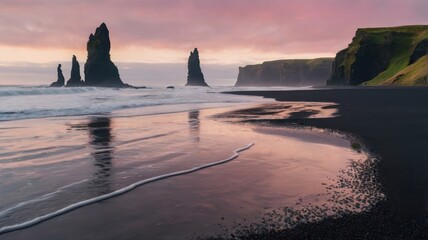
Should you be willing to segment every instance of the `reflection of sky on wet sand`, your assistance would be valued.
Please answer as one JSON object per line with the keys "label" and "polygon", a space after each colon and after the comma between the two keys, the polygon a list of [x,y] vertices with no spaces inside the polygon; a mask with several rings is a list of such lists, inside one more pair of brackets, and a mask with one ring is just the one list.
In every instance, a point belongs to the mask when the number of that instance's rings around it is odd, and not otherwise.
{"label": "reflection of sky on wet sand", "polygon": [[199,136],[200,128],[199,114],[199,110],[195,111],[191,111],[188,113],[189,131],[190,135],[193,137],[195,142],[198,143],[200,140]]}
{"label": "reflection of sky on wet sand", "polygon": [[[70,183],[85,179],[89,181],[68,188],[52,197],[49,202],[32,206],[31,213],[23,209],[0,221],[2,226],[21,221],[100,194],[118,189],[140,180],[224,159],[232,155],[232,151],[254,141],[254,146],[229,163],[187,175],[168,179],[146,185],[122,196],[85,207],[28,229],[10,234],[11,238],[27,236],[35,232],[44,239],[60,234],[71,237],[83,236],[93,239],[122,238],[131,232],[138,238],[153,239],[162,236],[166,238],[174,236],[179,238],[190,235],[195,232],[214,233],[218,231],[218,223],[228,224],[244,219],[253,220],[262,213],[280,207],[294,207],[298,201],[321,206],[328,199],[327,183],[338,176],[340,170],[345,168],[351,159],[361,161],[368,157],[363,153],[358,153],[352,150],[348,141],[340,135],[326,134],[321,131],[278,129],[231,124],[210,116],[226,111],[226,109],[215,109],[169,114],[135,117],[117,117],[111,116],[60,118],[4,122],[0,137],[2,149],[0,164],[7,174],[0,177],[1,209],[55,190]],[[14,144],[7,144],[7,136],[15,140]],[[22,191],[12,191],[12,189],[26,189]]]}
{"label": "reflection of sky on wet sand", "polygon": [[112,191],[110,184],[111,178],[112,163],[114,158],[114,148],[109,144],[113,139],[111,132],[111,121],[109,117],[92,117],[87,125],[89,136],[89,144],[93,149],[91,156],[94,162],[95,170],[93,181],[94,187],[100,195],[108,193]]}
{"label": "reflection of sky on wet sand", "polygon": [[272,119],[285,119],[314,118],[329,118],[337,116],[337,104],[333,103],[323,102],[277,102],[279,103],[262,104],[264,105],[253,106],[238,110],[220,114],[219,117],[227,118],[232,119],[243,119],[252,120],[261,119],[265,120]]}

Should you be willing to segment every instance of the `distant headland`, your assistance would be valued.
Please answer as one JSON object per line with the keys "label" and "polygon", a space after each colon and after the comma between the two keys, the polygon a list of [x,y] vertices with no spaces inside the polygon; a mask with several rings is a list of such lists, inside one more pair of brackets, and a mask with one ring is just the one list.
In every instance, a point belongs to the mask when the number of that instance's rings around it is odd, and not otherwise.
{"label": "distant headland", "polygon": [[337,53],[333,66],[332,75],[328,82],[329,85],[428,85],[428,25],[417,25],[415,26],[407,26],[383,28],[374,28],[358,29],[354,38],[347,48]]}
{"label": "distant headland", "polygon": [[239,74],[235,86],[322,86],[326,85],[328,79],[331,73],[333,58],[321,58],[317,59],[300,59],[280,60],[265,62],[255,65],[249,65],[239,68]]}
{"label": "distant headland", "polygon": [[337,53],[334,59],[323,58],[319,59],[294,59],[270,61],[255,65],[250,65],[239,68],[239,74],[235,86],[299,86],[348,85],[396,85],[403,86],[428,85],[428,25],[423,25],[394,27],[358,29],[354,38],[347,48]]}

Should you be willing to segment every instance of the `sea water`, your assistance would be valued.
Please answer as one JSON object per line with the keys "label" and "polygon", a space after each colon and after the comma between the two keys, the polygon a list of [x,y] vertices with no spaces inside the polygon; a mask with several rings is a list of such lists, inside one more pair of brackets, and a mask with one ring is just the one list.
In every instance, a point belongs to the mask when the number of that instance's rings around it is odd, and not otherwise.
{"label": "sea water", "polygon": [[[211,107],[227,106],[235,104],[256,101],[261,98],[253,97],[220,94],[224,91],[239,90],[249,90],[254,88],[213,87],[215,88],[199,87],[177,87],[174,89],[169,89],[158,87],[149,87],[145,89],[120,89],[89,87],[65,88],[55,88],[32,86],[0,86],[0,120],[9,120],[50,117],[59,116],[68,116],[103,113],[109,113],[116,110],[125,109],[139,108],[144,110],[134,114],[140,115],[143,114],[157,114],[161,113],[183,111]],[[306,88],[276,88],[279,89],[308,89]],[[155,106],[155,108],[143,108],[143,107]]]}
{"label": "sea water", "polygon": [[[265,212],[284,207],[321,206],[333,205],[353,211],[363,210],[348,202],[339,204],[331,202],[331,186],[353,163],[365,161],[369,155],[352,149],[348,140],[340,134],[330,134],[319,131],[292,129],[278,129],[237,124],[214,116],[232,110],[224,106],[242,109],[243,105],[265,103],[264,99],[219,93],[231,88],[120,89],[84,88],[2,87],[0,93],[0,119],[0,194],[0,238],[13,239],[56,239],[120,239],[132,236],[138,239],[182,239],[194,236],[219,234],[237,222],[258,222]],[[367,204],[357,203],[362,207],[368,207],[372,200],[368,195],[351,189],[335,189],[349,198],[360,196]],[[327,215],[334,215],[335,211],[328,211]]]}

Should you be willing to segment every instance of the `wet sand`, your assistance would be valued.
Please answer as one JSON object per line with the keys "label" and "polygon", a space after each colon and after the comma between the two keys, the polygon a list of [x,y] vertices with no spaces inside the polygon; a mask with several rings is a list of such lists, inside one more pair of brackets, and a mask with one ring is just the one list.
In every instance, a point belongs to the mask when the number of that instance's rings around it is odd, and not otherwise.
{"label": "wet sand", "polygon": [[365,143],[370,151],[378,155],[381,159],[377,167],[380,181],[383,186],[386,196],[386,200],[378,204],[369,212],[361,214],[354,214],[338,219],[331,219],[322,221],[316,224],[305,224],[293,229],[280,232],[270,232],[266,231],[261,234],[249,231],[248,238],[261,239],[427,239],[428,221],[428,100],[428,88],[421,87],[407,88],[394,87],[390,88],[379,88],[370,88],[319,89],[300,91],[259,91],[231,92],[235,94],[263,96],[267,98],[272,98],[282,102],[323,102],[336,103],[339,116],[334,118],[308,118],[311,114],[302,110],[296,111],[295,116],[300,115],[300,117],[281,119],[246,119],[248,123],[276,126],[312,126],[325,129],[334,129],[355,135]]}
{"label": "wet sand", "polygon": [[[375,189],[371,192],[362,192],[351,184],[333,186],[340,180],[356,182],[355,178],[348,179],[345,173],[355,173],[355,166],[363,166],[369,155],[351,148],[350,142],[345,136],[316,129],[275,128],[260,126],[236,124],[234,117],[219,117],[223,113],[238,109],[222,108],[158,115],[124,117],[112,115],[66,117],[3,122],[0,137],[3,149],[0,164],[4,174],[0,177],[0,189],[2,193],[0,223],[2,227],[22,222],[51,212],[77,202],[109,193],[144,179],[209,163],[230,157],[235,149],[254,143],[253,147],[240,153],[239,157],[228,163],[189,174],[166,179],[145,185],[123,195],[76,209],[28,228],[0,235],[0,239],[181,239],[222,235],[237,224],[260,223],[262,218],[286,207],[290,215],[286,226],[294,226],[299,223],[317,220],[321,217],[335,216],[350,212],[359,212],[367,210],[383,195]],[[331,108],[332,103],[323,104],[313,103],[309,108],[320,117],[333,117],[336,111],[328,110],[323,113],[323,108]],[[302,216],[293,213],[295,209],[313,209],[320,213]],[[40,199],[8,212],[4,211],[20,202]],[[289,107],[289,111],[308,108],[303,102]],[[284,111],[264,115],[274,118],[288,116]]]}

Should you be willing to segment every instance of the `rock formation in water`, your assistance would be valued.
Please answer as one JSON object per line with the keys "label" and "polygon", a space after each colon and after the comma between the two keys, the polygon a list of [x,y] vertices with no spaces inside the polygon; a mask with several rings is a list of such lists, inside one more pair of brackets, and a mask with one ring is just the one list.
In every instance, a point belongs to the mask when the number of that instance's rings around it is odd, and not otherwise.
{"label": "rock formation in water", "polygon": [[84,68],[85,78],[85,82],[87,86],[111,87],[127,87],[130,85],[124,84],[120,78],[118,69],[115,65],[111,60],[110,55],[110,50],[111,46],[109,36],[109,31],[105,23],[103,23],[96,29],[95,33],[90,35],[87,45],[88,56]]}
{"label": "rock formation in water", "polygon": [[376,28],[358,29],[354,38],[347,48],[337,53],[333,66],[332,74],[328,82],[329,85],[428,85],[428,26],[423,25],[417,26],[407,26],[384,28]]}
{"label": "rock formation in water", "polygon": [[62,72],[61,65],[62,64],[58,64],[57,71],[57,81],[52,83],[50,86],[51,87],[63,87],[64,85],[65,79]]}
{"label": "rock formation in water", "polygon": [[80,66],[77,60],[75,55],[73,55],[72,60],[72,65],[70,78],[67,82],[66,86],[69,87],[73,87],[84,86],[85,84],[85,82],[81,79],[80,70]]}
{"label": "rock formation in water", "polygon": [[188,61],[188,71],[187,82],[186,86],[208,86],[208,85],[205,81],[200,65],[199,53],[196,47],[193,52],[190,52],[190,55]]}
{"label": "rock formation in water", "polygon": [[315,86],[321,86],[326,85],[328,79],[331,73],[333,58],[320,58],[318,59],[281,60],[265,62],[261,64],[247,66],[239,68],[239,72],[238,79],[235,86]]}

